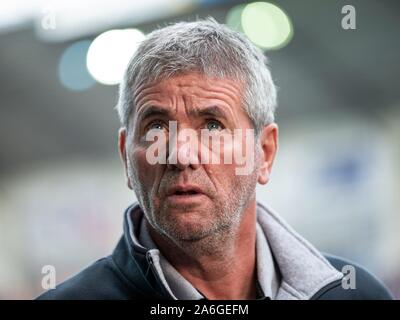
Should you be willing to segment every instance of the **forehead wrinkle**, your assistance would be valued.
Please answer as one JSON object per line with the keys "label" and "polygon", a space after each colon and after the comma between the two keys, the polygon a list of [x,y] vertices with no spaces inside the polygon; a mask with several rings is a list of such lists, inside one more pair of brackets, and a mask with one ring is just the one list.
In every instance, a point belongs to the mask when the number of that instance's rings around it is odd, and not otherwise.
{"label": "forehead wrinkle", "polygon": [[204,97],[201,98],[205,98],[214,99],[216,98],[223,101],[230,100],[229,106],[236,103],[241,104],[242,99],[241,96],[241,91],[239,88],[235,88],[235,86],[225,85],[216,84],[216,86],[210,87],[212,88],[199,85],[193,90],[195,94],[201,92],[200,94],[201,96],[204,91],[206,93]]}
{"label": "forehead wrinkle", "polygon": [[196,87],[205,91],[209,91],[211,87],[211,90],[219,89],[224,92],[227,92],[227,94],[231,94],[235,96],[242,93],[242,86],[237,83],[234,82],[226,79],[225,81],[219,81],[210,84],[207,82],[208,86],[197,84]]}
{"label": "forehead wrinkle", "polygon": [[[236,101],[231,101],[230,97],[227,98],[226,96],[220,93],[211,93],[209,91],[207,96],[199,96],[195,94],[184,94],[179,96],[183,101],[183,105],[185,117],[198,118],[203,116],[206,114],[202,114],[202,110],[208,109],[214,107],[221,109],[221,115],[214,115],[214,116],[223,118],[227,121],[233,121],[236,125],[239,121],[238,112],[235,112],[235,105],[238,104]],[[204,101],[208,99],[209,100],[215,100],[213,101]],[[211,112],[209,116],[213,116]]]}
{"label": "forehead wrinkle", "polygon": [[222,85],[219,83],[213,86],[207,86],[197,83],[196,86],[190,85],[186,85],[185,88],[189,88],[189,90],[184,90],[187,92],[181,93],[180,92],[177,94],[186,94],[187,96],[202,100],[207,99],[216,99],[220,100],[225,103],[229,102],[228,103],[229,106],[232,106],[236,104],[241,104],[241,92],[240,88],[238,88],[232,85]]}
{"label": "forehead wrinkle", "polygon": [[[169,108],[173,114],[177,114],[179,110],[179,100],[181,100],[184,106],[186,117],[189,113],[193,114],[190,109],[207,103],[203,101],[207,99],[219,100],[219,102],[207,102],[208,106],[213,105],[217,105],[223,108],[226,114],[229,114],[234,120],[238,121],[238,116],[234,106],[238,105],[241,109],[241,84],[230,79],[218,79],[213,83],[214,78],[184,76],[170,79],[165,79],[157,83],[143,84],[139,86],[136,91],[138,93],[134,100],[137,107],[137,112],[151,100],[156,101],[162,106]],[[161,98],[156,96],[161,94]],[[166,99],[169,100],[166,104]],[[149,100],[144,102],[142,100]]]}
{"label": "forehead wrinkle", "polygon": [[229,96],[234,100],[236,100],[238,96],[240,97],[242,93],[242,83],[232,80],[228,78],[213,78],[202,76],[194,78],[189,76],[173,79],[169,84],[173,89],[173,91],[178,91],[188,89],[192,93],[196,93],[199,91],[203,91],[207,92],[214,91],[219,91]]}
{"label": "forehead wrinkle", "polygon": [[151,97],[156,98],[153,96],[160,94],[162,94],[161,90],[160,90],[157,88],[151,87],[153,88],[148,88],[143,90],[139,92],[137,96],[135,96],[134,102],[134,106],[137,106],[136,111],[137,112],[140,110],[143,105],[145,105],[145,101],[143,104],[143,100],[159,100],[157,99],[151,99]]}
{"label": "forehead wrinkle", "polygon": [[[190,116],[191,109],[193,109],[192,99],[189,99],[191,98],[184,94],[182,96],[184,111],[185,109],[184,115],[185,113],[185,118],[191,117]],[[176,112],[178,112],[178,105],[176,105]]]}
{"label": "forehead wrinkle", "polygon": [[[233,100],[229,98],[227,99],[225,95],[218,94],[216,93],[212,93],[214,94],[210,94],[202,99],[203,100],[208,99],[206,100],[211,100],[213,101],[205,102],[201,101],[198,105],[202,105],[207,104],[206,107],[212,106],[216,106],[224,110],[226,115],[230,115],[232,119],[238,120],[238,109],[237,111],[235,107],[237,104],[240,109],[241,107],[240,102],[238,101]],[[229,120],[228,116],[227,118],[226,116],[227,120]]]}
{"label": "forehead wrinkle", "polygon": [[134,89],[133,95],[134,99],[132,99],[136,102],[141,96],[150,90],[157,90],[157,85],[154,85],[154,83],[142,83],[135,88]]}

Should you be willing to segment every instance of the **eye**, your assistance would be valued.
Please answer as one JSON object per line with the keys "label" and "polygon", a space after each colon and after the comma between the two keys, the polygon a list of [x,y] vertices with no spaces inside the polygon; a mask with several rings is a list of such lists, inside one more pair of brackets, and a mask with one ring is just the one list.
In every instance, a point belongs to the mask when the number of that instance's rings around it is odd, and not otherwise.
{"label": "eye", "polygon": [[147,125],[146,130],[146,131],[155,130],[153,129],[158,130],[163,130],[164,126],[164,124],[160,121],[155,121],[151,122],[151,123]]}
{"label": "eye", "polygon": [[220,122],[219,122],[215,120],[211,120],[207,122],[206,127],[207,129],[211,131],[214,130],[222,130],[223,128],[223,127]]}

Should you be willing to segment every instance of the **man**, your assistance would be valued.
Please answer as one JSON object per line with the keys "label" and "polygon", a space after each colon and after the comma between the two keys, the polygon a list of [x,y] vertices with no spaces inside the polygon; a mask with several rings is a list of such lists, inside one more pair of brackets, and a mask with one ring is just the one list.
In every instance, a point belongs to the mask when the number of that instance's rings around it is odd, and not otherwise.
{"label": "man", "polygon": [[361,267],[353,266],[355,274],[354,283],[349,285],[343,277],[342,268],[351,264],[339,258],[323,255],[293,230],[274,212],[256,200],[256,183],[264,184],[268,182],[278,145],[278,128],[274,121],[276,90],[263,54],[244,37],[211,19],[188,23],[178,23],[153,32],[143,41],[131,60],[120,88],[118,110],[122,124],[119,134],[119,149],[126,173],[129,188],[134,190],[139,202],[126,209],[124,220],[124,234],[112,255],[99,260],[77,275],[42,295],[40,299],[333,299],[391,299],[390,294],[380,282]]}

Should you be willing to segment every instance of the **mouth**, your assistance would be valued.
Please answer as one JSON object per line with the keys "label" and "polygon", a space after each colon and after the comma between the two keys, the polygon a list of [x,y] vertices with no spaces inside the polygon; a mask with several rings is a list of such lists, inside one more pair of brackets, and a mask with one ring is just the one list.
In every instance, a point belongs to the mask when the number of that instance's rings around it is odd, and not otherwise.
{"label": "mouth", "polygon": [[205,194],[204,193],[199,187],[195,186],[176,186],[171,188],[167,194],[167,200],[174,204],[178,205],[179,204],[187,204],[198,203],[200,204],[202,200],[204,201]]}
{"label": "mouth", "polygon": [[177,196],[181,196],[194,195],[201,194],[194,190],[190,190],[188,191],[177,191],[172,194],[172,195]]}

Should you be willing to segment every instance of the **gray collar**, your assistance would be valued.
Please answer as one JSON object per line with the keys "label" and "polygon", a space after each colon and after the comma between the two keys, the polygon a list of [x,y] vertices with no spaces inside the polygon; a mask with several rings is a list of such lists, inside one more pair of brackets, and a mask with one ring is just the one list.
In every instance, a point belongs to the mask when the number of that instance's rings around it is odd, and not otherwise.
{"label": "gray collar", "polygon": [[271,250],[273,253],[282,276],[282,281],[276,299],[279,300],[308,300],[321,289],[330,283],[343,278],[343,274],[335,269],[317,249],[295,231],[276,213],[271,209],[260,203],[257,204],[257,218],[267,237]]}
{"label": "gray collar", "polygon": [[[139,236],[139,242],[145,247],[150,249],[156,269],[160,277],[165,279],[167,291],[175,298],[179,300],[195,300],[202,299],[205,297],[193,287],[191,283],[184,278],[169,262],[158,249],[156,245],[151,238],[145,218],[142,218]],[[261,295],[271,299],[275,298],[279,288],[280,278],[279,272],[275,263],[266,238],[262,229],[257,222],[256,231],[256,250],[257,272],[258,283],[262,292]]]}
{"label": "gray collar", "polygon": [[[338,271],[307,241],[299,235],[281,218],[274,212],[261,203],[257,203],[257,239],[256,243],[257,257],[257,273],[259,283],[265,295],[278,300],[292,300],[309,299],[318,291],[333,281],[341,279],[344,275]],[[156,247],[149,235],[142,211],[137,204],[128,213],[129,233],[135,246],[146,249],[152,257],[157,272],[167,291],[176,299],[189,299],[196,300],[204,297],[167,261]],[[139,234],[134,234],[133,222],[141,225]]]}

